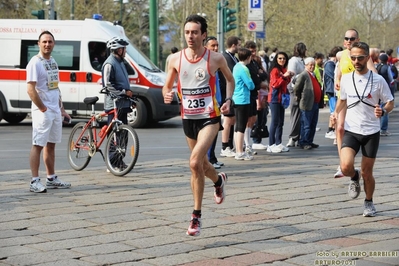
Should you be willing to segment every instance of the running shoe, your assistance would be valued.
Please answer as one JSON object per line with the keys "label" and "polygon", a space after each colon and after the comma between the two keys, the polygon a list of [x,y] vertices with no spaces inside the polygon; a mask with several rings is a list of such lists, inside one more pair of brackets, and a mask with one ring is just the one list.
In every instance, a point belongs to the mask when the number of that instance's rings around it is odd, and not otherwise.
{"label": "running shoe", "polygon": [[340,166],[338,166],[337,171],[334,175],[334,178],[339,178],[344,177],[344,175],[341,170]]}
{"label": "running shoe", "polygon": [[224,200],[226,195],[225,193],[225,189],[224,187],[226,183],[228,178],[226,174],[222,172],[221,171],[218,175],[221,179],[222,180],[222,184],[219,186],[214,186],[214,199],[217,205],[223,203]]}
{"label": "running shoe", "polygon": [[186,233],[187,235],[192,236],[199,236],[201,231],[201,218],[193,214],[192,215],[191,219],[190,224]]}
{"label": "running shoe", "polygon": [[280,143],[281,144],[277,145],[277,148],[281,150],[281,152],[288,152],[291,150],[289,148],[285,146]]}
{"label": "running shoe", "polygon": [[355,199],[358,197],[361,191],[360,182],[359,183],[361,175],[359,170],[357,169],[354,170],[358,172],[359,179],[355,181],[353,180],[350,181],[348,189],[348,194],[350,198]]}
{"label": "running shoe", "polygon": [[257,155],[257,151],[254,151],[251,146],[247,146],[245,149],[245,152],[250,156]]}
{"label": "running shoe", "polygon": [[372,201],[365,201],[364,204],[364,209],[363,216],[366,217],[374,217],[376,213],[376,210],[374,205]]}
{"label": "running shoe", "polygon": [[41,185],[40,179],[35,179],[37,180],[31,181],[30,186],[30,192],[41,193],[45,193],[47,191],[45,186],[42,183]]}
{"label": "running shoe", "polygon": [[326,133],[325,134],[325,138],[331,139],[335,139],[336,137],[335,131],[331,131]]}
{"label": "running shoe", "polygon": [[233,151],[228,147],[227,148],[223,150],[223,149],[221,150],[220,155],[222,157],[227,157],[231,158],[235,156],[235,152]]}
{"label": "running shoe", "polygon": [[253,156],[250,155],[245,152],[241,153],[236,153],[235,158],[235,160],[243,160],[248,161],[253,160]]}
{"label": "running shoe", "polygon": [[70,188],[71,186],[71,184],[60,180],[57,176],[52,179],[54,180],[51,180],[47,179],[46,183],[46,187],[52,189],[60,188],[61,189]]}

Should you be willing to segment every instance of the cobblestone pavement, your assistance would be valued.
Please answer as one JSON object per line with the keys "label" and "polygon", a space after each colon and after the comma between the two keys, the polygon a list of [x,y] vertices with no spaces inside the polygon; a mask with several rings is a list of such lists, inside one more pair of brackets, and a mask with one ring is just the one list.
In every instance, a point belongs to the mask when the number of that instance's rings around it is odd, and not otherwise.
{"label": "cobblestone pavement", "polygon": [[[226,164],[221,170],[228,174],[227,197],[223,204],[217,206],[213,200],[213,188],[209,179],[206,183],[202,214],[202,234],[198,237],[186,237],[193,202],[189,182],[190,174],[187,160],[173,159],[139,163],[130,174],[124,177],[114,177],[102,168],[77,172],[71,170],[57,173],[72,184],[72,188],[64,190],[49,190],[44,194],[29,193],[27,182],[28,169],[0,173],[0,265],[193,265],[276,265],[280,266],[297,265],[347,265],[368,266],[399,265],[399,140],[399,119],[398,112],[391,114],[390,124],[391,136],[381,138],[380,149],[375,167],[376,189],[374,199],[378,216],[371,218],[362,217],[364,194],[363,190],[358,199],[350,200],[347,194],[349,178],[333,179],[338,162],[336,149],[331,140],[324,139],[324,132],[318,132],[316,140],[320,148],[308,151],[293,147],[288,153],[272,154],[260,151],[253,161],[247,162],[224,158],[218,158]],[[356,157],[356,166],[360,166],[360,157]]]}

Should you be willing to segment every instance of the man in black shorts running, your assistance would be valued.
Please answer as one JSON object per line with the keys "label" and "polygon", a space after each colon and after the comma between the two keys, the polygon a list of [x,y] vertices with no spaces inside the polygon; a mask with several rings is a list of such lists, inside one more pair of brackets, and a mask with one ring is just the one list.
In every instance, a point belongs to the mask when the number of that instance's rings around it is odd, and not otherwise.
{"label": "man in black shorts running", "polygon": [[[221,120],[221,113],[228,113],[231,105],[231,98],[234,88],[234,79],[222,54],[207,49],[202,45],[207,36],[207,23],[203,17],[196,15],[190,15],[186,20],[184,26],[184,33],[187,44],[187,48],[171,56],[168,67],[166,83],[163,89],[164,102],[168,104],[172,102],[174,95],[172,88],[176,77],[178,77],[178,93],[181,100],[181,113],[183,121],[183,127],[187,142],[191,152],[189,163],[191,171],[191,185],[194,201],[194,208],[187,234],[191,236],[199,236],[201,228],[201,209],[206,176],[214,182],[214,199],[217,204],[221,204],[225,197],[225,184],[228,176],[224,173],[218,173],[208,160],[207,153],[220,128]],[[226,100],[220,108],[216,98],[216,73],[219,68],[227,80]]]}
{"label": "man in black shorts running", "polygon": [[[348,192],[349,196],[353,199],[358,197],[361,190],[359,181],[362,176],[364,183],[365,199],[363,216],[368,217],[375,216],[376,210],[374,206],[372,197],[375,189],[375,180],[373,176],[373,167],[375,162],[379,144],[380,133],[380,118],[390,112],[391,112],[394,106],[393,98],[389,88],[383,77],[375,73],[368,69],[367,64],[369,57],[369,46],[363,42],[355,42],[350,49],[350,58],[355,68],[354,72],[343,75],[340,84],[341,97],[338,102],[334,113],[331,118],[334,124],[341,110],[346,111],[344,130],[345,128],[340,154],[340,164],[341,170],[345,176],[351,177]],[[355,157],[361,147],[362,151],[361,172],[354,168]],[[379,102],[386,102],[385,108],[381,108]]]}

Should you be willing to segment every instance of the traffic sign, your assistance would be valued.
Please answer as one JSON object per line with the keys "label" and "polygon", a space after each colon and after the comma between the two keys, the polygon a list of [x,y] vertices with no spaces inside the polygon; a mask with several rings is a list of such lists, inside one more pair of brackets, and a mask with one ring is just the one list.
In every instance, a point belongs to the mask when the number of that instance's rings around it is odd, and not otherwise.
{"label": "traffic sign", "polygon": [[255,9],[261,9],[262,3],[264,1],[260,0],[249,0],[250,8]]}
{"label": "traffic sign", "polygon": [[247,30],[250,31],[255,32],[259,32],[263,31],[263,21],[257,20],[251,20],[253,21],[248,21],[247,26]]}
{"label": "traffic sign", "polygon": [[265,39],[265,32],[262,31],[262,32],[257,31],[256,34],[256,38],[259,39]]}
{"label": "traffic sign", "polygon": [[259,21],[264,19],[263,0],[248,0],[248,21],[256,20]]}

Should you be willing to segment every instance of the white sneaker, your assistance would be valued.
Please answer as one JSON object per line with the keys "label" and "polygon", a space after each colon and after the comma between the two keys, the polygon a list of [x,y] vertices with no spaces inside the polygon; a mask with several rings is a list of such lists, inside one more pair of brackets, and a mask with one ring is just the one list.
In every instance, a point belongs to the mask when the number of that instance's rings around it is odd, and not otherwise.
{"label": "white sneaker", "polygon": [[235,152],[234,152],[228,147],[224,150],[222,149],[220,153],[220,156],[223,157],[228,157],[230,158],[235,157]]}
{"label": "white sneaker", "polygon": [[253,155],[257,155],[257,152],[253,150],[250,146],[247,146],[245,149],[245,151],[248,155],[253,156]]}
{"label": "white sneaker", "polygon": [[331,139],[335,139],[336,137],[335,131],[331,131],[326,133],[325,134],[325,138]]}
{"label": "white sneaker", "polygon": [[241,153],[236,153],[235,158],[237,160],[244,160],[246,161],[253,160],[253,156],[250,155],[245,152]]}
{"label": "white sneaker", "polygon": [[276,146],[283,152],[289,152],[290,149],[280,143],[280,144]]}
{"label": "white sneaker", "polygon": [[52,180],[47,179],[46,183],[46,187],[52,189],[56,189],[58,188],[63,189],[70,188],[71,186],[71,184],[67,182],[65,182],[57,178],[59,177],[55,176]]}
{"label": "white sneaker", "polygon": [[295,141],[291,138],[290,138],[286,146],[289,147],[295,147]]}
{"label": "white sneaker", "polygon": [[45,193],[47,191],[45,186],[42,183],[41,185],[40,179],[36,179],[35,181],[31,181],[30,186],[30,190],[31,192],[40,193]]}
{"label": "white sneaker", "polygon": [[283,151],[279,148],[279,147],[274,144],[270,146],[268,146],[267,151],[267,152],[272,153],[279,153]]}
{"label": "white sneaker", "polygon": [[339,178],[344,177],[344,175],[341,170],[340,166],[338,166],[337,171],[334,175],[334,178]]}
{"label": "white sneaker", "polygon": [[261,143],[253,143],[252,145],[252,149],[255,150],[266,150],[268,146]]}
{"label": "white sneaker", "polygon": [[219,164],[215,163],[213,164],[212,164],[215,169],[220,169],[221,167]]}

